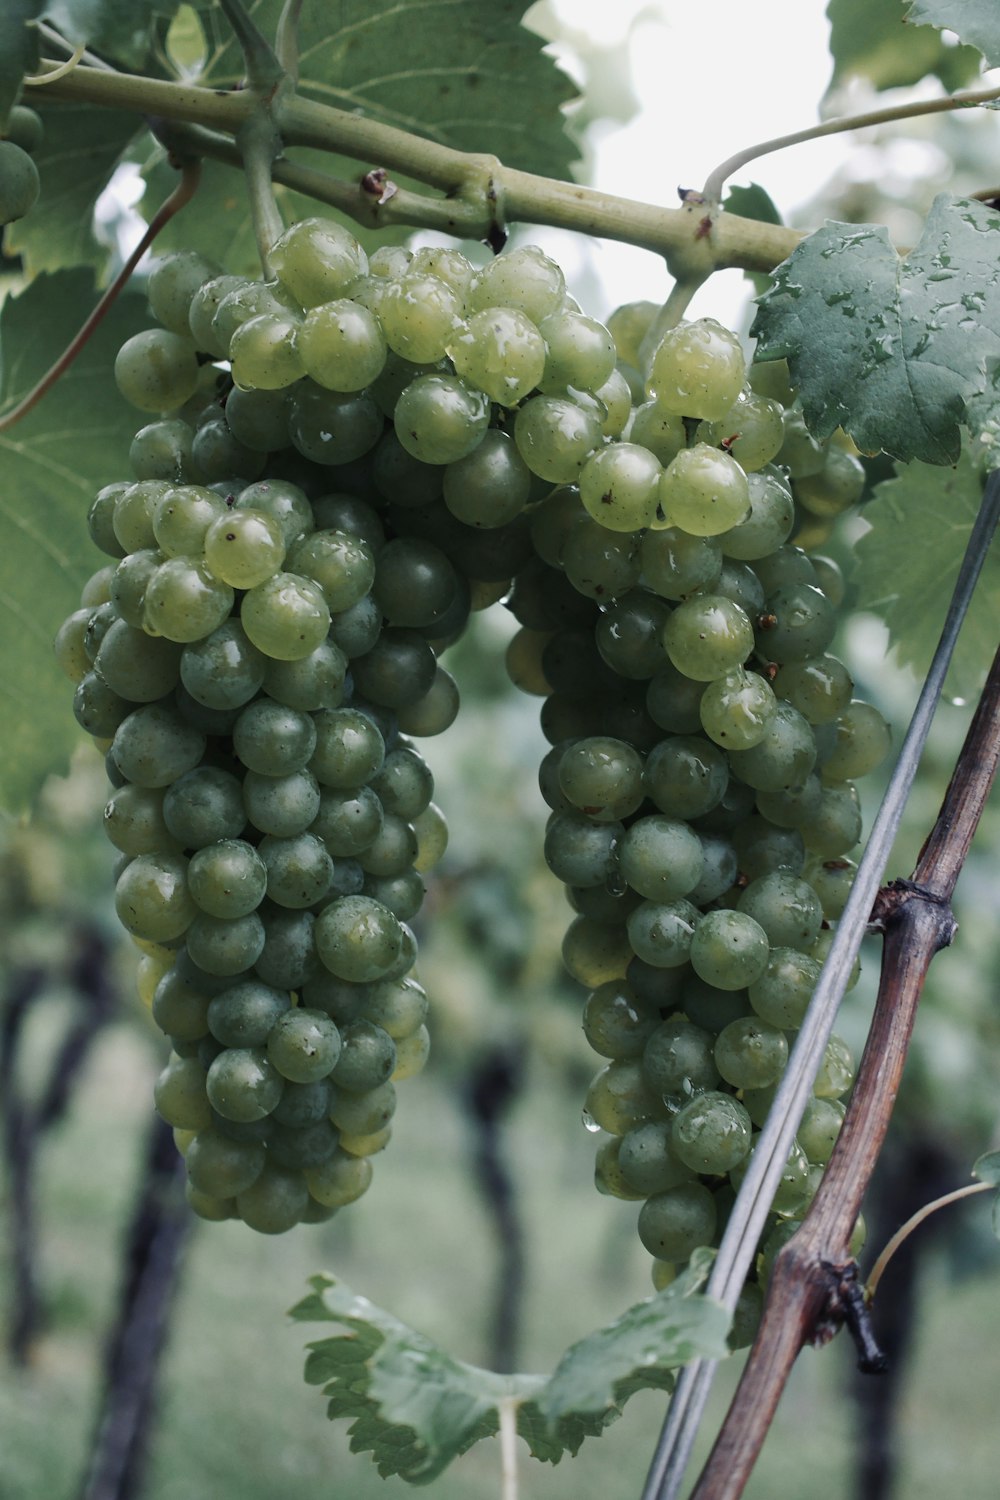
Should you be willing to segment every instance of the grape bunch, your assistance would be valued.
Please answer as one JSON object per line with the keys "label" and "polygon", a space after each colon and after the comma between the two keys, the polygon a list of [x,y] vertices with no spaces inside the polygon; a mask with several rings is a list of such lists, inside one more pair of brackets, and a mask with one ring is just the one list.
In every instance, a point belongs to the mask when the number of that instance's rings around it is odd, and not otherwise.
{"label": "grape bunch", "polygon": [[[522,628],[511,642],[507,662],[514,682],[544,697],[541,724],[551,747],[540,768],[540,790],[550,808],[544,854],[575,912],[562,944],[565,967],[589,991],[582,1024],[591,1047],[606,1060],[585,1097],[584,1122],[602,1135],[594,1174],[600,1191],[642,1203],[637,1226],[660,1288],[695,1249],[717,1239],[767,1113],[851,885],[861,822],[855,779],[874,769],[889,749],[890,730],[876,709],[855,698],[848,669],[829,652],[844,587],[838,566],[789,542],[791,535],[818,531],[861,498],[864,468],[847,447],[815,443],[798,412],[749,387],[738,338],[709,319],[672,328],[655,346],[642,395],[619,442],[598,448],[529,517],[535,557],[515,581],[509,603]],[[849,1050],[833,1037],[782,1179],[758,1264],[761,1277],[807,1205],[833,1147],[854,1073]],[[611,320],[626,372],[641,359],[637,341],[654,310],[632,305]],[[749,1333],[760,1287],[745,1288],[739,1339]]]}
{"label": "grape bunch", "polygon": [[[422,1067],[429,1044],[411,924],[447,837],[429,769],[411,741],[445,731],[458,713],[457,685],[438,660],[476,611],[503,598],[521,625],[507,656],[513,682],[544,697],[542,790],[552,810],[544,851],[577,913],[563,944],[567,968],[590,989],[584,1031],[607,1063],[587,1096],[587,1121],[608,1133],[597,1160],[600,1187],[644,1202],[639,1229],[663,1276],[713,1235],[767,1105],[850,881],[860,824],[853,781],[884,753],[888,732],[829,654],[841,584],[837,567],[788,543],[796,526],[822,526],[859,498],[864,470],[847,448],[815,443],[795,410],[749,387],[739,341],[710,319],[674,328],[645,357],[653,308],[626,305],[604,326],[579,311],[557,266],[535,246],[508,251],[479,271],[458,249],[381,247],[370,256],[339,223],[309,218],[290,227],[272,249],[272,281],[227,275],[193,251],[166,257],[149,277],[153,326],[124,343],[114,369],[121,393],[148,417],[129,449],[130,476],[101,489],[88,515],[92,538],[108,559],[57,637],[57,657],[76,686],[75,716],[106,754],[111,787],[104,825],[119,854],[115,907],[140,949],[140,990],[173,1048],[155,1097],[187,1161],[191,1204],[206,1218],[238,1217],[265,1233],[328,1217],[365,1190],[395,1107],[395,1083]],[[835,1042],[777,1214],[799,1209],[838,1122],[851,1067]]]}

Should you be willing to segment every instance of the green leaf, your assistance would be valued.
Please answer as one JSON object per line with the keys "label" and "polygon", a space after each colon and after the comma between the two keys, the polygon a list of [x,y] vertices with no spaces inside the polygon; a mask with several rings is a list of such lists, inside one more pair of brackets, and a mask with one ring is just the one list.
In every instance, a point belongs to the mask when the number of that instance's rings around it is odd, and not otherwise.
{"label": "green leaf", "polygon": [[538,1401],[543,1412],[553,1422],[568,1414],[596,1415],[621,1405],[634,1391],[649,1386],[671,1387],[673,1381],[663,1379],[669,1372],[698,1357],[723,1358],[727,1352],[725,1341],[730,1319],[721,1305],[695,1294],[705,1281],[713,1258],[711,1252],[697,1253],[688,1269],[662,1292],[628,1309],[618,1320],[573,1344],[564,1355]]}
{"label": "green leaf", "polygon": [[339,1331],[308,1346],[306,1382],[324,1387],[330,1419],[348,1418],[351,1450],[370,1452],[382,1476],[397,1474],[413,1483],[426,1483],[438,1476],[453,1458],[499,1429],[501,1406],[515,1407],[517,1430],[536,1459],[554,1463],[616,1419],[628,1397],[641,1387],[672,1388],[672,1370],[690,1357],[724,1355],[728,1318],[722,1308],[695,1294],[706,1276],[711,1257],[707,1252],[668,1290],[630,1309],[615,1323],[570,1348],[552,1379],[530,1374],[500,1375],[457,1361],[426,1338],[325,1274],[311,1279],[312,1292],[290,1312],[298,1321],[334,1323]]}
{"label": "green leaf", "polygon": [[904,25],[903,0],[830,0],[826,13],[831,26],[830,45],[834,66],[830,89],[853,77],[866,77],[878,90],[912,85],[929,75],[937,77],[949,92],[960,88],[979,73],[980,61],[974,48],[947,46],[939,35],[922,28]]}
{"label": "green leaf", "polygon": [[1000,66],[1000,11],[993,0],[912,0],[906,18],[917,26],[927,25],[954,31],[964,43],[970,43],[982,53],[989,67]]}
{"label": "green leaf", "polygon": [[[340,0],[336,6],[306,5],[300,26],[302,94],[463,150],[497,155],[510,167],[565,178],[579,153],[566,133],[562,107],[575,97],[575,87],[543,48],[543,40],[520,24],[528,5],[524,0]],[[201,10],[210,46],[202,82],[229,87],[243,76],[242,57],[217,8]],[[257,0],[246,7],[264,36],[273,38],[282,0]]]}
{"label": "green leaf", "polygon": [[171,17],[178,8],[179,0],[47,0],[44,6],[44,16],[75,46],[82,44],[92,47],[104,55],[132,68],[140,67],[148,55],[154,22],[164,16]]}
{"label": "green leaf", "polygon": [[[857,542],[852,579],[858,608],[873,611],[886,622],[897,657],[923,678],[933,655],[960,564],[982,496],[982,481],[970,457],[964,454],[954,470],[911,465],[876,487],[872,503],[864,508],[864,518],[872,528]],[[960,635],[946,689],[953,696],[969,700],[980,690],[996,647],[997,622],[1000,618],[1000,556],[995,545],[989,554]]]}
{"label": "green leaf", "polygon": [[23,255],[28,274],[72,264],[88,264],[103,270],[109,258],[109,249],[98,242],[93,231],[94,207],[115,166],[142,122],[133,114],[81,105],[46,104],[44,110],[45,138],[35,157],[42,183],[41,194],[31,213],[7,227],[5,243],[9,253]]}
{"label": "green leaf", "polygon": [[1000,1187],[1000,1151],[993,1151],[981,1155],[974,1164],[971,1175],[978,1180],[996,1187]]}
{"label": "green leaf", "polygon": [[[14,810],[25,806],[47,773],[61,768],[80,736],[71,711],[72,688],[54,662],[51,642],[63,618],[78,606],[81,585],[103,560],[94,550],[85,525],[88,506],[100,486],[127,472],[128,443],[137,421],[110,381],[109,369],[119,344],[148,322],[141,297],[120,298],[70,369],[32,412],[0,436],[0,463],[5,481],[0,491],[0,515],[5,541],[0,553],[0,614],[10,649],[0,685],[0,710],[4,725],[4,754],[0,762],[0,803]],[[7,299],[0,315],[0,414],[15,406],[70,341],[97,298],[91,274],[80,268],[37,277],[20,296]]]}
{"label": "green leaf", "polygon": [[37,71],[40,54],[38,32],[30,23],[38,17],[43,8],[44,0],[7,0],[0,8],[0,124],[5,125],[11,106],[15,103],[25,74]]}
{"label": "green leaf", "polygon": [[992,1201],[991,1216],[991,1223],[994,1235],[998,1239],[1000,1239],[1000,1194],[997,1194]]}
{"label": "green leaf", "polygon": [[811,430],[823,438],[841,424],[862,451],[938,464],[955,463],[961,447],[959,426],[968,401],[987,387],[987,362],[1000,356],[1000,269],[996,238],[1000,214],[980,202],[941,195],[934,202],[918,244],[903,260],[895,251],[883,226],[828,224],[802,242],[776,270],[772,289],[761,299],[752,334],[758,338],[757,359],[787,358]]}
{"label": "green leaf", "polygon": [[783,222],[780,213],[770,196],[763,187],[754,182],[744,187],[736,186],[731,188],[722,205],[724,211],[746,218],[766,223],[779,224]]}

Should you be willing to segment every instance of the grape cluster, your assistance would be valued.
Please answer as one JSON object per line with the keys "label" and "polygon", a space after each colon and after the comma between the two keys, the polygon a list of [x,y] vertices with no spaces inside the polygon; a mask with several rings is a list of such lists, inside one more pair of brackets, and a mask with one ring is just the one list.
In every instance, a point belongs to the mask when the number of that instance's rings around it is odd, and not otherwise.
{"label": "grape cluster", "polygon": [[[273,281],[228,276],[191,251],[161,261],[148,282],[155,326],[125,342],[114,366],[120,391],[150,419],[131,443],[131,477],[103,488],[89,512],[91,536],[108,558],[57,637],[57,657],[76,684],[75,715],[105,751],[112,788],[104,823],[121,856],[115,905],[140,948],[140,988],[174,1048],[156,1095],[186,1157],[193,1207],[207,1218],[239,1217],[265,1233],[328,1216],[365,1189],[395,1106],[394,1083],[422,1066],[428,1045],[411,922],[447,836],[428,769],[410,739],[445,731],[459,709],[456,685],[437,659],[477,610],[503,597],[521,625],[507,656],[513,682],[544,697],[542,791],[553,810],[544,848],[577,913],[563,945],[568,970],[590,989],[584,1031],[607,1063],[588,1094],[586,1119],[609,1134],[597,1157],[600,1187],[644,1202],[639,1229],[663,1276],[713,1235],[779,1075],[849,883],[860,825],[853,779],[882,756],[888,732],[827,651],[841,585],[837,567],[788,543],[796,525],[820,526],[858,499],[864,471],[847,448],[816,445],[795,411],[750,388],[738,339],[709,319],[679,326],[643,355],[654,308],[626,305],[604,326],[579,312],[556,265],[535,246],[512,250],[478,271],[459,250],[380,248],[370,257],[340,224],[312,218],[292,226],[272,249]],[[776,1213],[797,1212],[836,1129],[851,1066],[834,1042]]]}
{"label": "grape cluster", "polygon": [[[507,664],[515,683],[545,698],[540,721],[551,748],[540,768],[540,787],[550,809],[544,853],[576,912],[562,944],[566,968],[588,990],[583,1031],[605,1063],[587,1091],[583,1120],[602,1136],[595,1179],[600,1191],[641,1202],[639,1236],[654,1258],[654,1284],[665,1286],[696,1247],[716,1241],[755,1144],[850,888],[861,824],[855,779],[873,769],[889,750],[889,728],[875,709],[855,699],[847,668],[828,652],[844,590],[839,568],[789,542],[795,532],[815,530],[859,500],[865,477],[859,460],[843,446],[816,444],[797,412],[748,387],[739,341],[710,319],[675,327],[657,343],[622,441],[600,447],[530,514],[535,557],[515,581],[509,604],[522,627],[511,643]],[[761,1275],[809,1202],[837,1134],[854,1067],[844,1042],[833,1038],[784,1174],[759,1262]],[[619,357],[634,386],[640,337],[654,310],[633,304],[612,316]],[[745,1289],[743,1321],[750,1319],[760,1290]]]}

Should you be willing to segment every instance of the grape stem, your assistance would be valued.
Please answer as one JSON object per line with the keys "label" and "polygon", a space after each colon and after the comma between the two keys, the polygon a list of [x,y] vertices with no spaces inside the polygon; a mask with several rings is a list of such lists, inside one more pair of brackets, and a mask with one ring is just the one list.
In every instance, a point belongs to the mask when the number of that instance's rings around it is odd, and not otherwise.
{"label": "grape stem", "polygon": [[31,390],[12,408],[0,417],[0,433],[11,428],[32,410],[66,371],[83,349],[128,282],[138,263],[168,221],[190,201],[196,191],[201,175],[201,161],[188,158],[181,167],[181,180],[150,222],[140,241],[70,343]]}
{"label": "grape stem", "polygon": [[940,1209],[970,1196],[994,1189],[995,1185],[987,1182],[976,1182],[939,1197],[920,1208],[892,1236],[876,1260],[868,1276],[865,1288],[865,1295],[869,1304],[873,1301],[879,1283],[889,1263],[899,1248],[922,1222]]}
{"label": "grape stem", "polygon": [[702,194],[713,204],[720,203],[723,185],[732,174],[752,161],[785,148],[831,135],[873,127],[888,123],[990,103],[1000,98],[1000,87],[988,89],[963,90],[940,99],[917,101],[832,119],[802,130],[772,138],[743,149],[725,160],[711,172],[705,183]]}
{"label": "grape stem", "polygon": [[[857,1079],[834,1153],[802,1227],[776,1259],[763,1320],[734,1401],[697,1490],[700,1500],[730,1500],[742,1492],[795,1357],[817,1323],[830,1287],[826,1265],[849,1262],[848,1246],[862,1198],[887,1129],[922,981],[941,936],[943,916],[1000,757],[1000,656],[999,652],[933,831],[905,896],[897,895],[887,925],[879,997]],[[989,477],[936,650],[817,987],[725,1231],[706,1291],[732,1311],[753,1258],[866,928],[944,682],[954,646],[1000,514],[1000,472]],[[643,1500],[676,1500],[717,1364],[702,1359],[681,1371],[643,1494]]]}
{"label": "grape stem", "polygon": [[270,252],[285,228],[274,194],[272,174],[274,159],[280,148],[280,140],[267,112],[251,115],[241,128],[237,140],[247,185],[247,193],[258,251],[265,278],[273,278]]}
{"label": "grape stem", "polygon": [[286,0],[277,25],[275,49],[276,55],[286,77],[294,84],[298,80],[299,60],[299,23],[303,0]]}
{"label": "grape stem", "polygon": [[499,1432],[501,1452],[501,1500],[518,1500],[517,1439],[516,1419],[518,1402],[515,1398],[506,1397],[498,1400],[497,1406],[499,1417]]}

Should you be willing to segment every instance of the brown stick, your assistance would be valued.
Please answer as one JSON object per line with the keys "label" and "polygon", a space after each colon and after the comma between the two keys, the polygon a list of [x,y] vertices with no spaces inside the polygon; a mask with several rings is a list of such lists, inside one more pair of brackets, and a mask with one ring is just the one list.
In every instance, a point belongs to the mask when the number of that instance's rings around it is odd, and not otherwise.
{"label": "brown stick", "polygon": [[933,830],[922,850],[912,880],[892,882],[880,895],[872,918],[885,932],[880,984],[872,1025],[840,1136],[820,1188],[801,1227],[776,1258],[762,1322],[729,1412],[690,1500],[738,1500],[752,1471],[797,1353],[808,1342],[825,1343],[845,1319],[845,1285],[854,1267],[847,1245],[884,1138],[897,1093],[924,979],[935,953],[952,941],[956,926],[950,908],[950,898],[995,777],[1000,756],[1000,654],[998,650]]}

